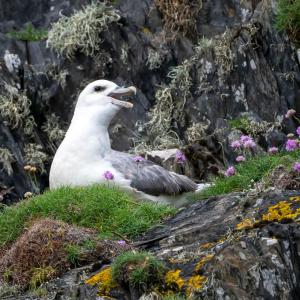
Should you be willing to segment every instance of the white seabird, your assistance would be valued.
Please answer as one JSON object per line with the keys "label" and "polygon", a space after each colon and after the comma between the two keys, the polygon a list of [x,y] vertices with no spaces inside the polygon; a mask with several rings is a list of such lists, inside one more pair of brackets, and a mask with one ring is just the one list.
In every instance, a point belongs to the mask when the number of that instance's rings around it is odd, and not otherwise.
{"label": "white seabird", "polygon": [[51,166],[49,182],[51,190],[63,186],[85,186],[105,182],[104,173],[108,171],[112,173],[114,177],[113,182],[119,186],[141,194],[153,200],[157,197],[174,196],[197,190],[197,184],[185,176],[170,172],[148,160],[144,160],[137,163],[134,155],[112,150],[108,132],[108,127],[112,119],[122,107],[131,108],[133,104],[121,100],[121,96],[128,96],[136,93],[135,87],[124,88],[106,80],[98,80],[87,85],[84,90],[80,93],[73,117],[69,128],[63,141],[59,147],[55,155]]}

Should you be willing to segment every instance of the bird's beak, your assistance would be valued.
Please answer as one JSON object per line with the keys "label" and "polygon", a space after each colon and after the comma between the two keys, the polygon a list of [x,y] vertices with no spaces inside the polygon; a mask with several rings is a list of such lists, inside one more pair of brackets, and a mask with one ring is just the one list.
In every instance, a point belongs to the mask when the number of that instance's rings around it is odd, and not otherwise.
{"label": "bird's beak", "polygon": [[137,94],[136,93],[136,88],[132,86],[131,86],[127,88],[121,87],[115,87],[117,88],[108,95],[110,98],[111,96],[111,103],[128,108],[132,108],[133,106],[133,104],[132,103],[121,100],[122,97],[126,97]]}

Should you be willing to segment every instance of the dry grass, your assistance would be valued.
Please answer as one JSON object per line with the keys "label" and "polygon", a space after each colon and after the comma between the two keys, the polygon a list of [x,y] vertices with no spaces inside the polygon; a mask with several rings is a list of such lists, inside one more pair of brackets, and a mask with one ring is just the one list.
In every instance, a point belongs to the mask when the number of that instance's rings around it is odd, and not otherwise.
{"label": "dry grass", "polygon": [[163,19],[165,27],[168,31],[175,32],[175,33],[180,32],[184,34],[188,34],[194,32],[196,29],[196,19],[198,14],[202,7],[202,0],[155,0],[155,4],[158,9],[162,14]]}
{"label": "dry grass", "polygon": [[109,260],[128,248],[118,245],[117,242],[101,241],[97,240],[95,230],[79,227],[72,226],[60,221],[56,221],[49,219],[43,219],[34,222],[30,227],[12,246],[0,260],[0,280],[15,285],[25,288],[30,286],[35,288],[45,281],[48,280],[65,272],[72,267],[72,263],[69,259],[68,252],[68,245],[82,245],[88,241],[95,240],[95,244],[93,248],[79,248],[79,253],[77,258],[80,264],[93,262],[99,259]]}

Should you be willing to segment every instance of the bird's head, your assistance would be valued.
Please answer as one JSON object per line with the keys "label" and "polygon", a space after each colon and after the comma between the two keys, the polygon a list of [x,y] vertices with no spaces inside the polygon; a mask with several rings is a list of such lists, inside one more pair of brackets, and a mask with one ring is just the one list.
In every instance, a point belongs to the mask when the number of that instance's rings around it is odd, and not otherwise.
{"label": "bird's head", "polygon": [[125,100],[130,96],[136,94],[136,88],[131,86],[127,88],[125,87],[120,87],[116,84],[112,82],[105,80],[97,80],[87,85],[80,94],[78,100],[76,107],[76,110],[81,113],[88,113],[92,116],[93,115],[99,115],[104,122],[109,121],[116,113],[119,109],[123,107],[128,108],[132,108],[133,104]]}

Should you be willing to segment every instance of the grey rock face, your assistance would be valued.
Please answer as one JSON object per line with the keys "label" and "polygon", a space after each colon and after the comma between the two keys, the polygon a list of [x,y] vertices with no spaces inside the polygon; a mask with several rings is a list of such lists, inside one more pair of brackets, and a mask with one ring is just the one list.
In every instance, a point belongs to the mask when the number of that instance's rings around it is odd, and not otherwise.
{"label": "grey rock face", "polygon": [[[47,176],[52,157],[59,142],[53,146],[43,128],[49,115],[55,113],[60,119],[61,125],[65,130],[71,118],[78,93],[86,83],[103,77],[122,85],[134,85],[139,89],[133,110],[120,112],[113,122],[110,129],[113,149],[127,151],[133,146],[133,140],[144,134],[140,131],[147,119],[147,113],[155,103],[155,94],[161,85],[168,84],[170,80],[167,76],[170,67],[181,64],[185,60],[195,56],[190,72],[191,82],[190,94],[184,107],[182,122],[172,121],[172,128],[185,143],[189,143],[185,134],[186,130],[194,123],[204,123],[208,125],[207,134],[211,134],[216,129],[222,129],[218,120],[237,118],[244,112],[255,113],[261,120],[274,121],[274,115],[283,114],[289,107],[300,111],[299,92],[300,75],[296,52],[286,36],[277,32],[273,27],[274,8],[271,0],[251,1],[204,1],[197,20],[197,31],[192,37],[185,37],[178,33],[176,39],[170,40],[164,38],[162,14],[157,10],[153,0],[134,1],[124,0],[118,2],[117,7],[122,18],[118,24],[112,24],[109,29],[101,34],[103,40],[100,61],[78,53],[73,60],[67,60],[48,49],[45,41],[35,42],[18,41],[7,37],[5,33],[15,28],[20,29],[25,23],[32,22],[35,26],[49,29],[50,23],[58,20],[61,14],[69,16],[75,9],[79,9],[88,1],[1,1],[0,6],[0,80],[18,89],[18,93],[25,92],[31,102],[30,111],[36,125],[31,136],[26,135],[21,128],[13,128],[2,119],[0,126],[1,135],[0,140],[1,147],[9,149],[15,159],[12,165],[14,173],[10,176],[4,171],[0,171],[0,180],[5,187],[14,186],[13,194],[5,196],[6,203],[21,196],[27,191],[35,192],[43,189],[48,185]],[[217,139],[214,146],[211,142],[202,142],[201,151],[197,145],[198,156],[207,157],[207,151],[214,153],[213,159],[208,163],[204,161],[193,163],[196,168],[189,173],[196,179],[202,179],[209,174],[218,172],[224,158]],[[47,154],[47,160],[43,162],[46,173],[36,175],[37,181],[22,169],[26,163],[24,148],[30,143],[41,145],[41,151]],[[152,69],[147,62],[150,49],[163,55],[162,64]],[[197,54],[195,47],[203,37],[222,42],[213,47],[207,47]],[[7,52],[15,54],[21,62],[10,71],[4,57]],[[276,134],[274,140],[270,134],[268,141],[270,145],[283,138]],[[286,131],[294,130],[292,121],[285,123]],[[231,155],[229,150],[225,148],[226,158],[230,160]],[[6,91],[2,83],[1,94]],[[207,143],[214,147],[208,149]]]}

